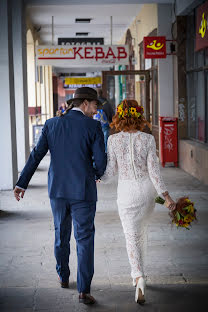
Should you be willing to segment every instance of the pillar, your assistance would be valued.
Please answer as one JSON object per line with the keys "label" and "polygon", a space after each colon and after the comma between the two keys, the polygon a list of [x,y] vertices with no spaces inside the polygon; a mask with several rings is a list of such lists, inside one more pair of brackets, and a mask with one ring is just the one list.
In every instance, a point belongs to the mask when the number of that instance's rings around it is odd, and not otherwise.
{"label": "pillar", "polygon": [[15,110],[14,93],[14,84],[13,77],[14,73],[13,68],[12,35],[12,27],[11,23],[12,19],[11,2],[6,0],[0,0],[0,43],[1,41],[0,50],[0,70],[2,79],[1,80],[0,89],[1,99],[0,130],[0,140],[1,144],[0,161],[0,190],[7,190],[12,189],[16,182],[18,177],[17,164],[16,130]]}
{"label": "pillar", "polygon": [[[158,59],[158,83],[159,105],[159,116],[173,116],[174,109],[173,102],[173,59],[171,55],[167,55],[166,59]],[[171,31],[172,19],[172,5],[166,4],[158,4],[158,36],[166,36],[167,41],[168,40],[172,39]]]}
{"label": "pillar", "polygon": [[13,48],[14,70],[14,83],[15,95],[16,127],[17,145],[17,149],[18,171],[21,171],[23,168],[29,155],[29,133],[28,110],[27,85],[27,67],[26,58],[27,60],[26,51],[26,32],[25,17],[23,5],[22,0],[13,0],[12,3],[13,42]]}

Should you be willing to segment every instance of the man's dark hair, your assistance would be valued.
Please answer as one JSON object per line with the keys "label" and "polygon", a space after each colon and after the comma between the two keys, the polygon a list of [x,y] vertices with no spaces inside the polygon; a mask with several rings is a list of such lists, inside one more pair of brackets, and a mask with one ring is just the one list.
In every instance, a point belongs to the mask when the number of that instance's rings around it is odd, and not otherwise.
{"label": "man's dark hair", "polygon": [[[89,101],[89,102],[94,100],[90,99],[82,98],[84,99],[74,99],[69,105],[63,113],[60,111],[57,112],[57,116],[60,117],[64,116],[69,111],[74,107],[79,107],[84,101],[85,100]],[[67,103],[68,105],[68,100]]]}

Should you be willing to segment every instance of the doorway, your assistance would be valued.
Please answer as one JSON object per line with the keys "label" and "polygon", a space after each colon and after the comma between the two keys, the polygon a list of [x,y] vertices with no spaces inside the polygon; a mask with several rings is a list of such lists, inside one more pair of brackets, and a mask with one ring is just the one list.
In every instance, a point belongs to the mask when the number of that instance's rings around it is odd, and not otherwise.
{"label": "doorway", "polygon": [[138,103],[144,107],[145,114],[145,118],[151,123],[150,98],[150,70],[117,70],[115,71],[102,71],[102,84],[103,94],[109,101],[112,105],[114,110],[116,110],[116,108],[121,101],[126,98],[129,99],[134,99],[138,101]]}

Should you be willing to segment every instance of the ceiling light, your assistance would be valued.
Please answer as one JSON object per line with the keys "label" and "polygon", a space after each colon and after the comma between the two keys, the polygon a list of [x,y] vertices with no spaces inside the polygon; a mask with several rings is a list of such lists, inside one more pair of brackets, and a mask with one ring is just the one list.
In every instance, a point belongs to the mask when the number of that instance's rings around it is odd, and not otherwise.
{"label": "ceiling light", "polygon": [[92,19],[90,18],[76,18],[75,21],[75,23],[90,23]]}
{"label": "ceiling light", "polygon": [[76,32],[76,36],[88,36],[89,32]]}

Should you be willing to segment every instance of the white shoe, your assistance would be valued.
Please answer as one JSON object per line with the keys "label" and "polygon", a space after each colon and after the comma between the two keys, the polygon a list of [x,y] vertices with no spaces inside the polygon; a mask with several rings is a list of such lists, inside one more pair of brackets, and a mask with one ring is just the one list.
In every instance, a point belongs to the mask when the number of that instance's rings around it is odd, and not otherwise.
{"label": "white shoe", "polygon": [[144,304],[145,300],[144,295],[145,285],[145,281],[143,277],[140,277],[136,286],[135,297],[135,299],[136,303],[143,304]]}

